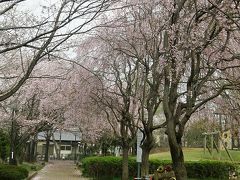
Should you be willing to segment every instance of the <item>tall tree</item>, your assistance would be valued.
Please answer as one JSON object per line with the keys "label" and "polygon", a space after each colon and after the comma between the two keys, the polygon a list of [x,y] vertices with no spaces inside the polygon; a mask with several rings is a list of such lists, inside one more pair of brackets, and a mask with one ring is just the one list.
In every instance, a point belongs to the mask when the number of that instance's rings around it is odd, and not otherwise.
{"label": "tall tree", "polygon": [[[142,176],[147,175],[149,170],[149,155],[150,151],[154,146],[154,142],[153,131],[166,125],[166,123],[160,124],[160,122],[154,121],[154,117],[162,100],[162,89],[161,83],[163,79],[163,63],[160,59],[161,54],[159,51],[159,46],[161,43],[162,30],[165,24],[159,21],[159,15],[156,11],[156,3],[149,3],[131,2],[131,0],[125,9],[117,12],[117,18],[111,21],[110,25],[111,29],[105,28],[101,34],[99,34],[101,40],[110,46],[111,51],[117,52],[127,59],[131,59],[131,64],[136,67],[131,69],[134,77],[135,77],[133,82],[134,86],[130,91],[134,94],[139,108],[138,113],[139,119],[142,123],[138,125],[143,129],[145,137],[142,146],[143,151],[142,162]],[[117,61],[124,61],[120,57]],[[104,52],[100,57],[104,56]]]}
{"label": "tall tree", "polygon": [[[234,1],[229,2],[225,1],[203,1],[199,0],[195,1],[185,0],[159,1],[142,1],[141,2],[131,1],[136,6],[151,4],[153,14],[161,18],[161,25],[156,34],[158,42],[154,37],[149,39],[146,35],[142,36],[149,40],[141,43],[137,41],[139,36],[134,35],[135,31],[131,31],[131,23],[135,26],[140,25],[134,22],[134,18],[131,14],[131,8],[122,12],[127,14],[118,25],[118,34],[110,31],[115,37],[111,44],[114,50],[118,50],[129,57],[133,57],[132,49],[141,51],[144,57],[150,57],[145,55],[146,51],[143,47],[155,42],[159,43],[153,48],[149,48],[152,52],[156,52],[157,63],[161,67],[153,66],[150,77],[154,71],[158,71],[158,74],[162,75],[163,81],[158,84],[163,90],[162,100],[164,113],[166,118],[166,126],[171,155],[172,155],[173,166],[177,179],[187,179],[187,173],[184,164],[184,158],[182,150],[182,138],[185,126],[194,112],[219,95],[225,90],[236,86],[238,82],[232,80],[224,74],[228,71],[239,67],[238,45],[240,39],[236,38],[239,33],[238,25],[235,21],[234,15],[234,21],[223,15],[226,8],[231,15],[231,10],[229,7],[236,7],[238,3]],[[144,20],[151,15],[141,10],[141,17],[137,22],[144,24]],[[141,34],[145,27],[147,32],[151,32],[145,25],[139,28]],[[126,34],[128,31],[133,34],[130,39]],[[141,56],[138,60],[145,60],[150,58],[143,59]],[[227,22],[228,27],[222,22]],[[154,27],[154,23],[149,27]],[[155,58],[152,55],[151,60]]]}
{"label": "tall tree", "polygon": [[122,179],[126,180],[129,178],[128,163],[128,157],[129,151],[132,145],[135,145],[137,128],[139,122],[139,118],[138,114],[139,106],[137,99],[139,87],[137,85],[137,81],[138,77],[136,76],[137,68],[138,68],[134,63],[133,59],[129,58],[123,54],[113,50],[110,48],[108,52],[108,56],[103,63],[103,67],[99,69],[99,76],[102,81],[103,85],[99,92],[94,97],[100,108],[106,113],[106,117],[114,132],[116,137],[120,140],[121,147],[123,152],[122,171]]}
{"label": "tall tree", "polygon": [[223,8],[221,0],[213,4],[202,1],[191,2],[193,1],[182,0],[167,3],[171,10],[165,9],[169,16],[166,32],[164,34],[164,39],[162,49],[164,53],[165,64],[164,69],[164,91],[163,106],[167,124],[168,139],[174,168],[177,179],[187,179],[187,173],[184,164],[184,158],[182,150],[182,138],[185,126],[193,113],[198,109],[203,106],[209,101],[220,95],[223,91],[235,85],[227,80],[222,74],[227,69],[231,69],[238,66],[236,63],[233,67],[232,64],[237,58],[232,45],[237,43],[233,38],[229,44],[230,36],[235,34],[234,30],[230,32],[221,22],[225,20],[222,16],[217,13],[215,6]]}

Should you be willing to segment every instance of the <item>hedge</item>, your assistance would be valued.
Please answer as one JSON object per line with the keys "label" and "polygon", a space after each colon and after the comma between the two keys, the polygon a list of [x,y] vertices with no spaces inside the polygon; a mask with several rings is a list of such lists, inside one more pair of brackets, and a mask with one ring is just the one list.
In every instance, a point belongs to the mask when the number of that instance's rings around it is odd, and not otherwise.
{"label": "hedge", "polygon": [[[83,174],[89,176],[97,178],[108,176],[107,177],[121,177],[122,164],[121,166],[122,161],[122,157],[105,156],[107,157],[87,157],[82,160],[82,164]],[[229,169],[238,169],[239,165],[235,163],[220,161],[207,161],[193,161],[185,162],[185,164],[189,178],[204,178],[208,177],[217,178],[227,178],[229,174]],[[150,165],[149,170],[151,175],[161,164],[162,166],[166,165],[171,164],[171,161],[154,159],[149,160]],[[129,176],[136,177],[137,171],[137,166],[136,159],[130,156],[129,161]]]}
{"label": "hedge", "polygon": [[185,163],[188,174],[188,177],[195,177],[204,178],[208,177],[219,178],[223,179],[224,178],[228,178],[229,174],[229,169],[238,171],[239,167],[239,164],[230,162],[218,161],[214,161],[206,160],[204,161],[194,161]]}
{"label": "hedge", "polygon": [[24,179],[28,177],[28,171],[24,168],[18,166],[10,165],[5,165],[1,164],[0,167],[0,179],[9,180],[20,180]]}

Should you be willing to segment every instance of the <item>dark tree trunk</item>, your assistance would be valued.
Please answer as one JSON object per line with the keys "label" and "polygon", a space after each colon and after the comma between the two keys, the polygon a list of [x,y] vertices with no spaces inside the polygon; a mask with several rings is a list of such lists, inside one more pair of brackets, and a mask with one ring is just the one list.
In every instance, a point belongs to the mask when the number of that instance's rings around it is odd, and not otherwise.
{"label": "dark tree trunk", "polygon": [[102,143],[101,148],[102,154],[103,156],[107,156],[107,147],[105,143]]}
{"label": "dark tree trunk", "polygon": [[30,160],[29,158],[30,162],[34,162],[35,160],[35,141],[33,140],[31,140],[30,145]]}
{"label": "dark tree trunk", "polygon": [[[22,164],[24,160],[24,153],[20,153],[17,157],[18,157],[17,162],[20,164]],[[23,150],[19,151],[22,152],[23,152]]]}
{"label": "dark tree trunk", "polygon": [[175,131],[175,127],[173,121],[171,124],[171,121],[168,125],[167,129],[169,145],[172,159],[173,167],[173,171],[174,169],[175,175],[177,180],[183,180],[187,179],[187,173],[186,169],[184,165],[184,158],[182,149],[181,140],[182,137],[177,135]]}
{"label": "dark tree trunk", "polygon": [[60,139],[58,145],[59,146],[57,156],[57,158],[59,161],[62,157],[61,156],[61,151],[62,137],[62,133],[60,129]]}
{"label": "dark tree trunk", "polygon": [[132,156],[136,156],[137,154],[137,143],[135,142],[132,147]]}
{"label": "dark tree trunk", "polygon": [[17,130],[16,125],[16,121],[14,116],[15,114],[15,110],[13,110],[12,113],[12,121],[11,128],[10,143],[10,147],[9,162],[10,165],[17,165],[16,152],[17,136],[16,132]]}
{"label": "dark tree trunk", "polygon": [[141,176],[144,176],[149,174],[149,156],[150,152],[154,145],[154,141],[152,133],[150,132],[151,133],[146,133],[146,138],[142,146],[142,161],[141,172]]}
{"label": "dark tree trunk", "polygon": [[12,165],[17,165],[16,155],[15,155],[14,151],[10,151],[10,154],[9,158],[10,156],[9,160],[9,164]]}
{"label": "dark tree trunk", "polygon": [[85,157],[87,154],[87,143],[84,143],[83,149],[83,153]]}
{"label": "dark tree trunk", "polygon": [[148,148],[144,148],[143,150],[142,148],[142,161],[141,172],[141,176],[144,176],[149,174],[149,156],[150,150]]}
{"label": "dark tree trunk", "polygon": [[128,164],[128,155],[129,147],[123,147],[123,155],[122,159],[123,157],[122,162],[122,180],[128,180],[129,175]]}
{"label": "dark tree trunk", "polygon": [[176,177],[177,180],[183,180],[187,179],[187,173],[186,169],[184,165],[184,158],[182,150],[182,148],[180,147],[173,146],[175,147],[170,146],[171,155],[172,157],[173,167]]}
{"label": "dark tree trunk", "polygon": [[27,162],[34,162],[35,156],[34,158],[35,154],[35,144],[34,140],[31,139],[29,143],[27,143],[27,149],[26,147],[27,151],[26,150],[27,154],[26,153],[27,157],[26,158]]}
{"label": "dark tree trunk", "polygon": [[25,151],[26,152],[25,156],[25,160],[26,162],[30,162],[30,145],[27,141]]}
{"label": "dark tree trunk", "polygon": [[49,158],[49,150],[50,140],[50,136],[48,136],[46,137],[46,141],[45,154],[44,161],[47,162],[48,162]]}

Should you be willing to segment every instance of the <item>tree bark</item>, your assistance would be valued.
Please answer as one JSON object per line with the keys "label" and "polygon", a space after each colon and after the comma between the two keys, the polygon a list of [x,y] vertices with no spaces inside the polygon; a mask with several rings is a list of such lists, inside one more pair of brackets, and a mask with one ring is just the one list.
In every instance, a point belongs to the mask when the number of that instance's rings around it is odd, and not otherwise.
{"label": "tree bark", "polygon": [[35,160],[35,155],[34,157],[35,153],[35,141],[33,140],[31,140],[30,145],[30,160],[29,158],[30,162],[34,162]]}
{"label": "tree bark", "polygon": [[129,175],[128,164],[128,155],[129,147],[123,147],[123,151],[122,164],[122,180],[128,180]]}
{"label": "tree bark", "polygon": [[142,161],[141,172],[141,176],[144,176],[149,174],[149,156],[150,152],[154,145],[154,141],[153,137],[152,132],[148,132],[150,133],[146,133],[146,138],[144,142],[143,141],[142,150]]}
{"label": "tree bark", "polygon": [[176,179],[179,180],[183,180],[187,179],[187,173],[186,169],[184,165],[184,157],[181,144],[181,137],[178,136],[175,131],[175,127],[174,123],[170,120],[168,124],[167,130],[168,136],[169,145],[170,149],[171,157],[172,157],[173,169],[175,173]]}
{"label": "tree bark", "polygon": [[26,146],[26,154],[25,161],[30,162],[30,145],[27,141]]}
{"label": "tree bark", "polygon": [[17,165],[16,155],[15,155],[14,151],[10,151],[10,155],[9,162],[10,165]]}
{"label": "tree bark", "polygon": [[137,154],[137,150],[136,146],[137,148],[137,143],[134,143],[131,148],[132,148],[132,156],[136,156]]}
{"label": "tree bark", "polygon": [[[173,163],[173,167],[175,174],[177,180],[183,180],[187,179],[187,173],[184,163],[183,153],[181,148],[178,148],[178,150],[171,150],[172,161]],[[172,149],[171,146],[170,149]]]}
{"label": "tree bark", "polygon": [[48,162],[49,158],[49,150],[50,140],[50,136],[47,136],[46,139],[46,143],[45,154],[44,161],[47,162]]}
{"label": "tree bark", "polygon": [[87,154],[87,143],[84,143],[83,149],[83,153],[85,157]]}
{"label": "tree bark", "polygon": [[144,148],[143,150],[142,148],[142,161],[141,172],[141,176],[144,176],[149,174],[149,156],[150,150],[148,148]]}
{"label": "tree bark", "polygon": [[16,152],[16,147],[17,141],[16,143],[17,139],[16,136],[17,136],[16,132],[17,132],[16,124],[16,120],[14,116],[15,116],[15,110],[13,110],[12,113],[12,121],[11,128],[10,143],[10,147],[9,162],[10,165],[17,165]]}

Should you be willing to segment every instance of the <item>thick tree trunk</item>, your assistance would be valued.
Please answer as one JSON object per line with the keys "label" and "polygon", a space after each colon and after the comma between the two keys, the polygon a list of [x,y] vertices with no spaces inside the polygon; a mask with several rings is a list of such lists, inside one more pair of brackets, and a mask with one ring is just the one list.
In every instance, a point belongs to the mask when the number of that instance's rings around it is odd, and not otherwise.
{"label": "thick tree trunk", "polygon": [[137,147],[137,143],[134,143],[132,146],[132,156],[136,156],[137,152],[137,148],[135,147]]}
{"label": "thick tree trunk", "polygon": [[50,141],[50,137],[47,137],[46,140],[45,154],[44,161],[47,162],[48,162],[49,158],[49,149]]}
{"label": "thick tree trunk", "polygon": [[10,165],[17,165],[17,161],[16,156],[14,151],[10,151],[10,155],[9,162]]}
{"label": "thick tree trunk", "polygon": [[15,112],[13,109],[12,114],[12,121],[11,128],[10,143],[10,147],[9,162],[10,165],[17,165],[16,150],[17,138],[16,138],[17,136],[16,131],[17,133],[16,126],[16,120],[14,118]]}
{"label": "thick tree trunk", "polygon": [[83,153],[85,157],[87,154],[87,143],[84,143],[83,149]]}
{"label": "thick tree trunk", "polygon": [[30,145],[27,141],[26,146],[26,151],[25,160],[26,162],[30,162]]}
{"label": "thick tree trunk", "polygon": [[141,172],[141,176],[144,176],[149,174],[149,157],[150,151],[147,147],[146,149],[142,149],[142,161]]}
{"label": "thick tree trunk", "polygon": [[122,159],[123,157],[122,162],[122,180],[128,180],[129,175],[128,164],[128,155],[129,147],[123,147],[123,155]]}
{"label": "thick tree trunk", "polygon": [[32,150],[31,155],[32,159],[31,157],[33,163],[34,162],[36,161],[36,155],[35,157],[36,151],[36,141],[33,140]]}
{"label": "thick tree trunk", "polygon": [[187,179],[187,173],[186,169],[184,165],[184,158],[182,150],[182,148],[177,148],[177,149],[174,147],[170,147],[171,155],[172,157],[173,167],[176,177],[177,180],[183,180]]}
{"label": "thick tree trunk", "polygon": [[30,145],[30,149],[29,158],[29,162],[34,162],[34,161],[35,157],[34,159],[35,149],[35,144],[34,140],[31,140]]}
{"label": "thick tree trunk", "polygon": [[141,172],[141,176],[149,175],[149,156],[150,152],[154,145],[154,141],[152,133],[146,133],[146,138],[142,146],[142,161]]}
{"label": "thick tree trunk", "polygon": [[181,137],[177,137],[175,130],[175,128],[174,123],[168,123],[168,138],[171,155],[172,158],[173,168],[177,180],[183,180],[187,179],[187,173],[186,169],[184,165],[184,158],[181,143]]}
{"label": "thick tree trunk", "polygon": [[[24,153],[21,153],[17,155],[18,159],[17,157],[17,162],[20,164],[22,164],[24,160]],[[23,152],[23,150],[20,150],[20,152]]]}

